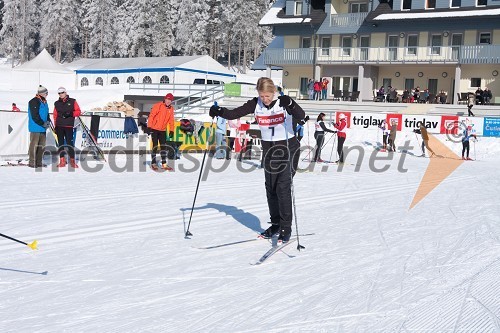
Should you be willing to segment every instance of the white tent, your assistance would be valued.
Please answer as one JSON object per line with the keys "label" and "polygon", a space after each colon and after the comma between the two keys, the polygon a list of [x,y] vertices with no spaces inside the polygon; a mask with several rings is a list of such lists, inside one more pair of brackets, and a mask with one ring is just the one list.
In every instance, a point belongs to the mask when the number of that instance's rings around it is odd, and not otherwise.
{"label": "white tent", "polygon": [[69,89],[74,89],[75,85],[75,75],[73,71],[65,67],[54,60],[47,50],[44,50],[33,59],[13,69],[11,90],[22,90],[31,89],[35,90],[40,85],[46,86],[49,90],[55,90],[60,86],[64,86]]}

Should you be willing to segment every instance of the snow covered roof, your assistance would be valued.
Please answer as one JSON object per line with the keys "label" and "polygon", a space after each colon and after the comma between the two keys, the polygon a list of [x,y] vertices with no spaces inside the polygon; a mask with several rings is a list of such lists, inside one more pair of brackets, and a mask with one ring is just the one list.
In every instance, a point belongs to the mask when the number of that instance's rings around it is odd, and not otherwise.
{"label": "snow covered roof", "polygon": [[205,55],[198,55],[194,56],[151,57],[93,59],[85,66],[79,66],[85,62],[81,60],[68,64],[69,67],[76,67],[76,74],[118,73],[155,72],[172,72],[176,70],[198,71],[200,72],[214,74],[231,77],[236,77],[236,75],[228,70],[218,62],[209,56]]}
{"label": "snow covered roof", "polygon": [[475,10],[463,10],[451,11],[433,12],[433,11],[414,13],[410,12],[394,13],[388,13],[382,14],[374,18],[373,20],[390,20],[413,19],[421,19],[444,18],[456,18],[461,17],[484,16],[496,16],[500,15],[500,8],[495,9]]}
{"label": "snow covered roof", "polygon": [[277,0],[270,9],[259,22],[259,25],[264,25],[262,26],[269,25],[286,24],[303,23],[307,23],[311,22],[311,17],[278,17],[278,14],[285,8],[286,4],[286,0]]}
{"label": "snow covered roof", "polygon": [[54,73],[72,73],[72,71],[60,64],[50,55],[46,49],[43,49],[35,58],[25,63],[14,68],[15,71],[27,71],[36,72],[38,71]]}

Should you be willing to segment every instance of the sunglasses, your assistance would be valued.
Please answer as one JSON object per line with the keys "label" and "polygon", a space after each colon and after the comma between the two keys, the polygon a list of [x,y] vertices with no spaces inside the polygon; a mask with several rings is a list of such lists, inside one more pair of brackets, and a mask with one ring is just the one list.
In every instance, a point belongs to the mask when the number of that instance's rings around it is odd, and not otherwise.
{"label": "sunglasses", "polygon": [[65,94],[67,92],[58,92],[58,94]]}

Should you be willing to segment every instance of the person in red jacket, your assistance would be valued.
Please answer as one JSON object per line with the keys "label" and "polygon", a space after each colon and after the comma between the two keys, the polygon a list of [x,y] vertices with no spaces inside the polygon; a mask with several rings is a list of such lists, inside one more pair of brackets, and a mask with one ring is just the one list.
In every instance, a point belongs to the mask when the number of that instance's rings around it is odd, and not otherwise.
{"label": "person in red jacket", "polygon": [[57,139],[59,144],[58,153],[60,159],[58,167],[65,167],[67,164],[67,160],[61,153],[66,150],[70,158],[70,166],[74,168],[79,168],[75,161],[75,153],[73,135],[75,117],[81,116],[81,111],[79,106],[75,99],[69,97],[65,88],[61,86],[58,90],[59,99],[54,104],[54,110],[53,115]]}
{"label": "person in red jacket", "polygon": [[17,106],[16,103],[12,103],[12,111],[15,112],[20,112],[20,110]]}
{"label": "person in red jacket", "polygon": [[339,158],[339,160],[335,162],[343,165],[344,161],[343,146],[346,139],[347,122],[345,114],[341,113],[340,112],[339,119],[339,123],[334,124],[334,126],[337,130],[338,142],[337,150]]}
{"label": "person in red jacket", "polygon": [[170,92],[164,98],[164,100],[153,105],[148,120],[148,128],[150,129],[152,142],[152,158],[151,167],[154,171],[159,169],[156,160],[157,151],[159,146],[162,163],[162,169],[171,171],[173,169],[167,165],[166,141],[167,129],[170,140],[174,135],[174,130],[175,126],[174,121],[174,108],[172,104],[174,97]]}

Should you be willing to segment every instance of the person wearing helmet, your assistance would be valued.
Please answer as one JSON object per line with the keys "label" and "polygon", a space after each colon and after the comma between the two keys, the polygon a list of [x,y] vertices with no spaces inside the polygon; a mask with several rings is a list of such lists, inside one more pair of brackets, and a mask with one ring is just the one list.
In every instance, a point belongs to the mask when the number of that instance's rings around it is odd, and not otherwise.
{"label": "person wearing helmet", "polygon": [[347,121],[346,116],[344,113],[340,113],[338,119],[340,119],[338,123],[334,124],[334,126],[337,130],[337,134],[338,140],[337,150],[339,158],[340,159],[335,162],[338,163],[344,163],[344,161],[343,146],[346,139]]}
{"label": "person wearing helmet", "polygon": [[174,97],[170,92],[164,98],[164,100],[153,105],[148,118],[148,128],[150,129],[152,144],[152,157],[151,168],[155,171],[159,169],[156,158],[158,148],[160,148],[161,164],[162,169],[169,171],[173,169],[167,165],[166,139],[167,131],[170,139],[172,139],[174,135],[174,130],[175,126],[174,121],[174,108],[172,104]]}

